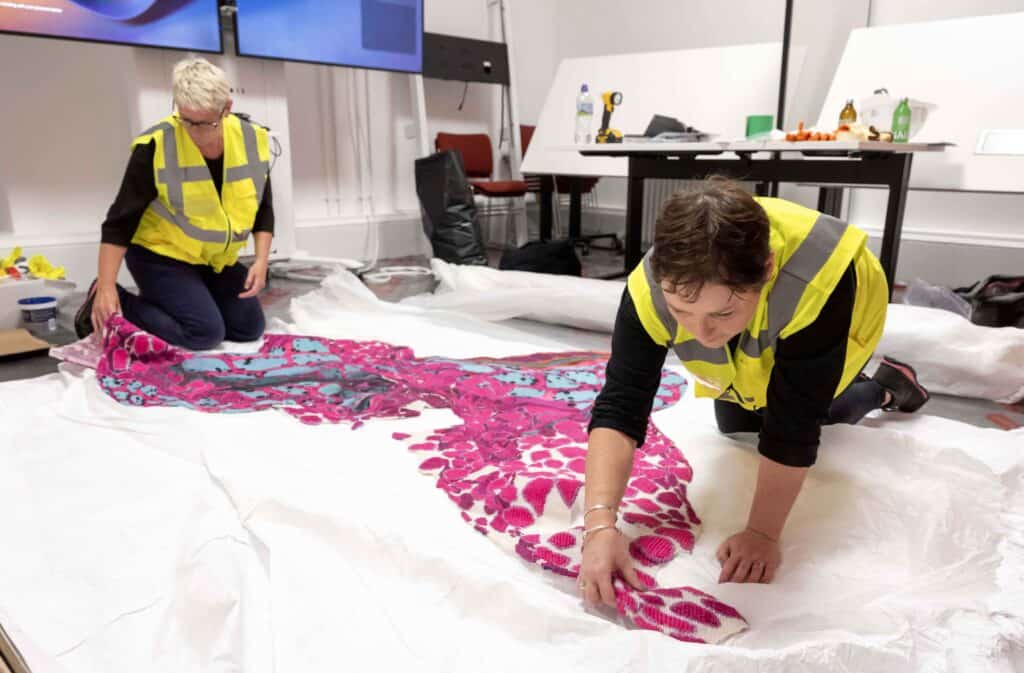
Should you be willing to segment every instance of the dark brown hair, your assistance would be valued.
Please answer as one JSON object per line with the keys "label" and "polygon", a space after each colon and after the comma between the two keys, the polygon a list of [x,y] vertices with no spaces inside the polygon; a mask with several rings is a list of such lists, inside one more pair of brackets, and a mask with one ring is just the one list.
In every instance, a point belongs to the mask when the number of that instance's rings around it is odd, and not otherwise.
{"label": "dark brown hair", "polygon": [[676,292],[681,290],[689,297],[697,298],[707,282],[726,285],[736,292],[760,288],[765,281],[766,265],[770,255],[769,221],[765,211],[739,183],[722,177],[711,177],[695,187],[678,191],[665,203],[656,221],[654,249],[651,260],[655,280],[670,284]]}

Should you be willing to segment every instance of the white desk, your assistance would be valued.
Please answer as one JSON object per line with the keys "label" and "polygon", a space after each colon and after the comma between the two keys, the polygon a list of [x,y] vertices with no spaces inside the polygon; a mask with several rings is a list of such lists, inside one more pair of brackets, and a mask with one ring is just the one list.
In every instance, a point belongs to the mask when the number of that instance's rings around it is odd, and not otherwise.
{"label": "white desk", "polygon": [[[822,156],[832,153],[845,157],[853,153],[883,152],[893,154],[901,154],[921,152],[942,152],[949,143],[898,143],[874,141],[792,141],[750,140],[720,141],[679,143],[659,142],[627,142],[612,144],[560,145],[552,149],[564,152],[577,152],[585,156],[629,156],[641,154],[659,155],[688,154],[706,155],[727,153],[744,154],[763,152],[798,152],[805,154]],[[570,174],[559,173],[556,168],[551,174]]]}

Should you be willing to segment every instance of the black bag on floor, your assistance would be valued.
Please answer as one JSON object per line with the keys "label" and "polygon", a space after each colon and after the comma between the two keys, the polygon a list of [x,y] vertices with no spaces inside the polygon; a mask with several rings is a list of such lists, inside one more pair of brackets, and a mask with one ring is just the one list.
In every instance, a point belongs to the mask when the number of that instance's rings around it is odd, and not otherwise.
{"label": "black bag on floor", "polygon": [[954,290],[959,295],[969,302],[972,307],[971,321],[979,325],[997,327],[1013,326],[1024,327],[1024,276],[992,276],[971,286]]}
{"label": "black bag on floor", "polygon": [[506,252],[502,257],[498,267],[503,270],[526,271],[559,275],[581,276],[583,271],[572,240],[546,242],[536,241],[528,243],[520,248]]}
{"label": "black bag on floor", "polygon": [[416,190],[420,204],[424,231],[431,243],[434,256],[447,262],[461,264],[486,265],[487,260],[471,186],[467,180],[461,158],[457,152],[448,151],[437,153],[415,161]]}

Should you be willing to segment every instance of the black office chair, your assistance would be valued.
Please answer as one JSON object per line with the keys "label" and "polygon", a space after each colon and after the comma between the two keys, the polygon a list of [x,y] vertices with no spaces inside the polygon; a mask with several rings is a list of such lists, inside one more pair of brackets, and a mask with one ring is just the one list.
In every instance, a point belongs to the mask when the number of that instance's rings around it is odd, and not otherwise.
{"label": "black office chair", "polygon": [[[596,177],[564,176],[530,176],[526,178],[528,193],[540,193],[543,189],[543,180],[553,178],[552,186],[556,198],[555,214],[558,218],[558,194],[570,194],[570,213],[582,211],[582,197],[593,192],[600,179]],[[591,249],[614,251],[617,254],[624,254],[624,247],[618,235],[613,233],[583,235],[578,224],[570,221],[569,237],[580,250],[582,255],[589,255]],[[531,125],[521,125],[520,129],[522,153],[525,155],[533,136],[536,127]],[[593,245],[594,241],[609,239],[612,243],[608,246]],[[572,196],[573,181],[577,181],[578,191],[576,196]],[[571,203],[576,198],[580,199],[580,203]]]}

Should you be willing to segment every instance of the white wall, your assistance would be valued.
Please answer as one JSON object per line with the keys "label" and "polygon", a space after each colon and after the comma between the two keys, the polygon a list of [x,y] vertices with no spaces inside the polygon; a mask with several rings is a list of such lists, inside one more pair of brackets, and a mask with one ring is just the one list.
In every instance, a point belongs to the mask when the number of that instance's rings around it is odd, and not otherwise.
{"label": "white wall", "polygon": [[[786,0],[649,0],[631,5],[629,11],[622,11],[622,4],[614,0],[560,0],[556,5],[558,9],[558,58],[620,53],[727,46],[753,43],[782,42]],[[866,24],[869,0],[850,0],[840,3],[815,0],[795,0],[791,44],[806,49],[803,71],[798,78],[791,72],[787,89],[786,126],[794,128],[799,119],[816,119],[841,55],[849,30]],[[597,198],[601,209],[617,211],[625,208],[625,180],[605,179],[597,187]],[[792,190],[786,196],[800,200],[811,199],[812,193]],[[738,114],[776,114],[776,105],[770,109],[742,111]],[[743,73],[736,73],[736,85],[742,86]],[[687,123],[684,112],[678,116]],[[630,129],[626,132],[639,132],[643,129]],[[629,105],[628,94],[622,105]],[[718,129],[703,129],[714,133]]]}
{"label": "white wall", "polygon": [[[181,53],[0,35],[0,62],[19,66],[0,68],[0,252],[18,244],[68,266],[73,281],[88,282],[93,273],[99,227],[120,181],[132,136],[169,111],[169,69]],[[273,127],[285,151],[273,172],[275,207],[284,244],[324,255],[364,257],[373,253],[367,221],[379,224],[379,253],[388,257],[425,251],[412,175],[418,144],[409,75],[225,57],[217,59],[236,80],[238,107]],[[784,0],[648,0],[625,7],[617,0],[507,0],[522,123],[535,123],[559,60],[570,56],[763,42],[781,39]],[[979,277],[984,269],[1009,271],[1016,258],[991,252],[1000,246],[1024,247],[1018,231],[1024,196],[919,193],[912,195],[907,210],[901,276],[953,282],[944,260],[984,260],[959,273]],[[804,71],[788,92],[787,125],[816,116],[850,30],[870,20],[874,25],[1024,10],[1024,0],[853,0],[842,3],[796,0],[793,43],[808,48]],[[497,140],[499,88],[471,84],[462,111],[456,110],[464,89],[459,83],[426,80],[429,143],[438,130],[487,131]],[[426,3],[425,30],[481,39],[499,39],[497,15],[487,0],[430,0]],[[849,199],[851,220],[877,232],[883,220],[878,195],[859,191]],[[603,220],[614,221],[624,207],[624,189],[605,179],[598,200]],[[789,187],[784,194],[814,206],[814,191]],[[503,175],[508,167],[496,151],[496,170]],[[368,135],[353,137],[357,117]]]}
{"label": "white wall", "polygon": [[[389,257],[430,251],[421,233],[413,167],[419,144],[412,97],[411,76],[398,73],[372,72],[288,63],[286,70],[289,101],[304,101],[303,106],[291,106],[295,184],[297,246],[315,253],[360,258],[372,257],[375,250]],[[508,164],[501,156],[508,146],[498,147],[500,120],[500,87],[473,82],[467,89],[462,83],[425,79],[428,146],[439,131],[488,133],[493,140],[495,176],[508,175]],[[525,88],[520,92],[522,109],[538,111],[548,88],[544,73],[555,68],[554,6],[542,0],[512,0],[510,11],[512,51]],[[501,40],[497,11],[485,0],[432,0],[425,3],[425,31],[479,39]],[[359,197],[359,175],[350,105],[353,93],[369,99],[369,111],[355,112],[368,121],[371,137],[369,148],[361,147],[372,173],[373,199]],[[367,218],[373,218],[379,234],[379,245],[375,247],[367,229]]]}
{"label": "white wall", "polygon": [[[898,278],[907,281],[919,278],[935,283],[957,286],[997,273],[1018,274],[1024,271],[1024,235],[1021,230],[1021,214],[1024,210],[1024,195],[956,192],[931,192],[911,191],[905,213]],[[1024,0],[875,0],[871,7],[870,25],[876,26],[1024,11]],[[848,194],[848,219],[879,237],[886,213],[884,194],[873,190],[851,190]],[[1018,81],[1007,86],[1020,86]]]}
{"label": "white wall", "polygon": [[[0,118],[0,250],[22,245],[26,254],[45,253],[54,264],[67,266],[69,279],[85,286],[94,275],[100,227],[120,185],[134,135],[171,112],[170,74],[173,63],[184,55],[179,52],[0,35],[0,90],[5,93]],[[254,118],[272,127],[288,157],[290,148],[287,100],[284,95],[284,64],[225,56],[210,56],[210,60],[224,67],[234,85],[235,110],[250,112]],[[284,157],[274,167],[274,207],[279,222],[277,244],[291,245],[292,185],[290,162]],[[124,270],[120,281],[131,282]]]}
{"label": "white wall", "polygon": [[[0,93],[0,253],[20,244],[28,254],[41,253],[68,267],[70,279],[86,285],[94,274],[100,226],[120,184],[133,135],[170,112],[169,71],[181,52],[0,35]],[[397,256],[427,251],[420,228],[412,165],[419,151],[409,75],[237,58],[228,34],[225,55],[209,57],[224,68],[235,86],[236,108],[271,126],[285,152],[272,170],[278,244],[286,253],[297,246],[314,254],[363,258],[375,254]],[[489,131],[497,139],[499,88],[472,84],[462,111],[456,109],[463,90],[460,84],[426,80],[429,140],[439,130]],[[538,108],[548,86],[530,74],[554,69],[553,7],[542,0],[521,0],[522,32],[511,33],[522,57],[517,62],[526,75],[525,105]],[[481,39],[499,39],[498,15],[486,0],[431,0],[426,3],[425,30]],[[507,168],[496,152],[498,174]],[[378,231],[376,249],[369,232]],[[536,38],[548,30],[541,45]]]}
{"label": "white wall", "polygon": [[875,0],[871,6],[870,25],[887,25],[974,16],[978,16],[1021,11],[1024,5],[1020,0]]}
{"label": "white wall", "polygon": [[[133,129],[141,130],[137,107],[131,103],[138,85],[134,63],[121,48],[103,45],[88,45],[15,36],[0,36],[0,91],[4,92],[0,111],[0,248],[5,256],[8,249],[21,244],[29,253],[61,243],[75,250],[74,261],[60,257],[53,262],[89,266],[79,258],[89,256],[94,267],[98,227],[119,185]],[[87,72],[110,73],[109,77],[83,77]]]}
{"label": "white wall", "polygon": [[[558,58],[599,54],[726,45],[781,40],[784,0],[729,0],[725,2],[654,0],[634,4],[625,12],[615,0],[559,0],[557,26]],[[937,283],[959,285],[996,272],[1019,273],[1024,265],[1024,240],[1020,232],[1020,213],[1024,211],[1024,196],[959,193],[912,192],[907,201],[898,278],[908,280],[918,277]],[[792,44],[808,49],[804,67],[796,81],[791,78],[787,94],[786,127],[793,128],[798,120],[816,120],[851,29],[869,25],[884,25],[1024,10],[1024,0],[867,0],[838,3],[813,0],[795,0]],[[849,219],[870,232],[877,252],[884,220],[885,200],[882,191],[855,190],[847,193]],[[625,181],[604,178],[597,189],[599,207],[593,210],[589,221],[621,231],[616,222],[625,205]],[[817,201],[816,189],[785,185],[781,195],[813,207]]]}

